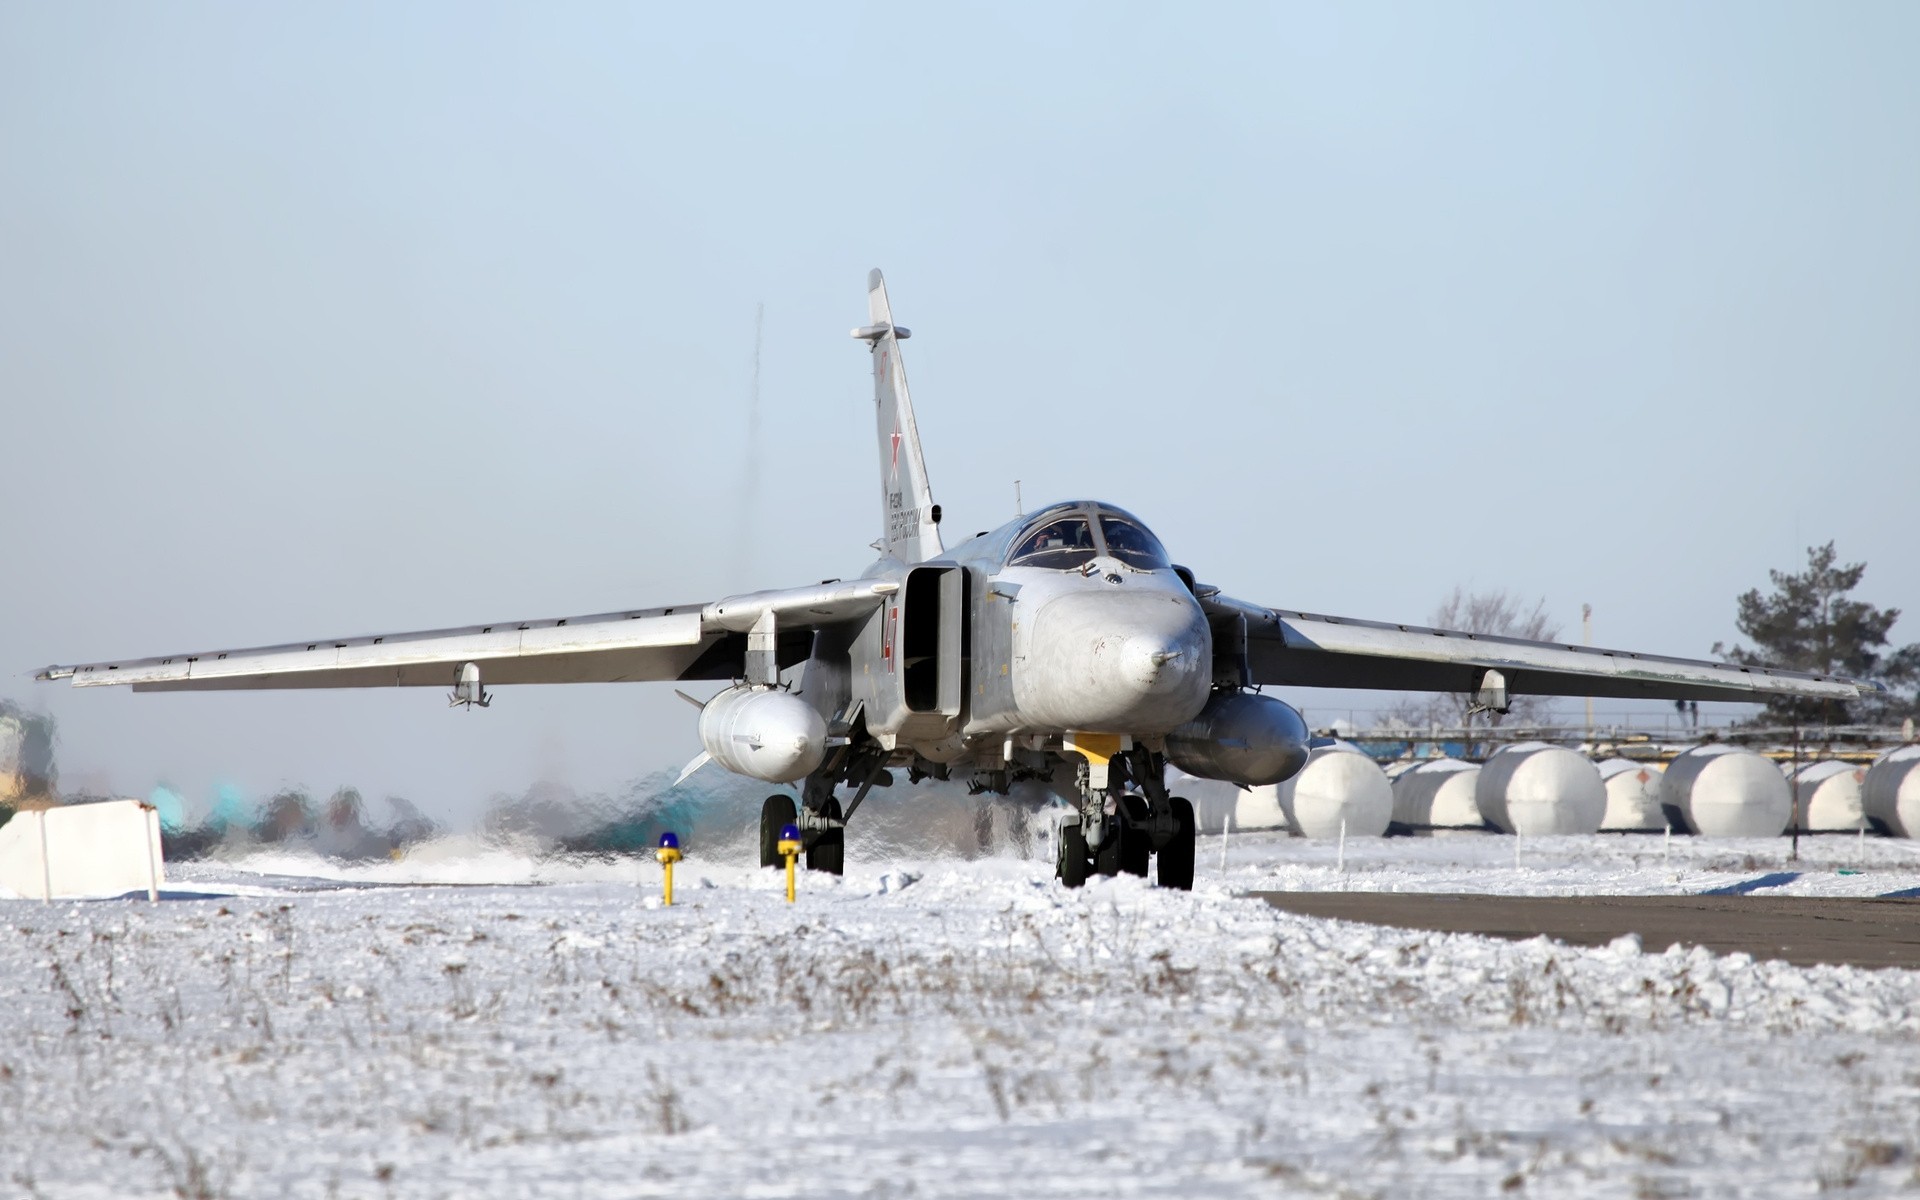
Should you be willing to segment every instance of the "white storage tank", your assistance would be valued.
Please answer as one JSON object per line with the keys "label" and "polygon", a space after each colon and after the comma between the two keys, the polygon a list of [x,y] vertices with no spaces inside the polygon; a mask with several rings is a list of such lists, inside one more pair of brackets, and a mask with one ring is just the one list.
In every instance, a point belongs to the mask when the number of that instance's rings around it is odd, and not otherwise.
{"label": "white storage tank", "polygon": [[1234,804],[1230,810],[1233,831],[1289,829],[1290,823],[1280,803],[1278,784],[1245,788],[1230,784],[1235,790]]}
{"label": "white storage tank", "polygon": [[1611,832],[1656,832],[1665,830],[1668,824],[1662,808],[1662,767],[1655,763],[1646,763],[1620,758],[1610,758],[1598,762],[1596,766],[1606,790],[1606,807],[1600,829]]}
{"label": "white storage tank", "polygon": [[1170,794],[1188,799],[1194,808],[1197,833],[1218,834],[1230,827],[1236,830],[1243,827],[1233,821],[1243,791],[1239,786],[1226,781],[1212,780],[1193,776],[1169,766],[1166,776],[1166,783]]}
{"label": "white storage tank", "polygon": [[1782,763],[1793,785],[1795,802],[1802,830],[1812,832],[1851,832],[1859,830],[1864,822],[1862,787],[1867,772],[1864,766],[1835,760],[1801,764],[1797,774],[1793,773],[1792,762]]}
{"label": "white storage tank", "polygon": [[1255,788],[1252,792],[1276,791],[1278,803],[1291,832],[1312,838],[1339,838],[1344,820],[1347,837],[1375,837],[1384,835],[1393,816],[1393,792],[1384,771],[1371,759],[1345,743],[1313,749],[1305,766],[1293,777],[1274,788]]}
{"label": "white storage tank", "polygon": [[1479,765],[1452,758],[1434,758],[1417,763],[1395,772],[1391,781],[1393,822],[1410,829],[1483,829],[1485,823],[1475,798],[1475,782],[1481,769]]}
{"label": "white storage tank", "polygon": [[1775,837],[1786,831],[1793,807],[1792,790],[1782,773],[1764,757],[1743,748],[1719,744],[1695,746],[1672,759],[1662,779],[1663,802],[1676,807],[1693,832],[1709,837]]}
{"label": "white storage tank", "polygon": [[1869,769],[1862,784],[1862,801],[1866,817],[1880,823],[1894,836],[1913,837],[1920,828],[1920,745],[1908,745],[1888,752],[1876,760]]}
{"label": "white storage tank", "polygon": [[1594,765],[1575,751],[1542,743],[1519,743],[1501,749],[1486,761],[1476,781],[1475,794],[1481,813],[1489,823],[1504,831],[1529,836],[1597,833],[1607,808],[1607,791]]}

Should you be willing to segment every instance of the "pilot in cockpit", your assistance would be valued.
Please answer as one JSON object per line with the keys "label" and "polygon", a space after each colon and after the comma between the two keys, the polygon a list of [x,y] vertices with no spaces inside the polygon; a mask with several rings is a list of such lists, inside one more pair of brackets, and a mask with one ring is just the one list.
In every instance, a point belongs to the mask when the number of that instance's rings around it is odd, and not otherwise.
{"label": "pilot in cockpit", "polygon": [[1035,565],[1063,569],[1076,565],[1093,554],[1093,542],[1091,528],[1084,517],[1070,517],[1051,522],[1029,535],[1010,557],[1010,563],[1016,565]]}

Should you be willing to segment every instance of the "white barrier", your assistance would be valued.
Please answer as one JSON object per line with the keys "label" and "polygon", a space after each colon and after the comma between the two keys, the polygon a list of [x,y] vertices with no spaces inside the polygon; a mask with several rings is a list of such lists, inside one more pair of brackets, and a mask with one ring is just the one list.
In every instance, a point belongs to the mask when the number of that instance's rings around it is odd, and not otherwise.
{"label": "white barrier", "polygon": [[17,812],[0,830],[0,889],[15,896],[50,901],[56,898],[112,896],[143,890],[155,901],[165,873],[157,810],[136,800],[123,800]]}

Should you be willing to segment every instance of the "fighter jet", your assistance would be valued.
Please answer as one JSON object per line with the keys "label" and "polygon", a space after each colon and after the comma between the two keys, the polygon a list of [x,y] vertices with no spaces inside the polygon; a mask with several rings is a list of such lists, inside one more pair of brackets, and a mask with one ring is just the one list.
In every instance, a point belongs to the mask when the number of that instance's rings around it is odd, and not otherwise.
{"label": "fighter jet", "polygon": [[1057,503],[946,547],[900,355],[910,330],[895,323],[880,271],[868,278],[868,322],[851,332],[871,356],[880,481],[879,558],[857,579],[730,596],[709,602],[610,613],[49,667],[37,678],[145,691],[452,686],[452,704],[487,706],[494,685],[631,681],[724,682],[725,688],[697,705],[701,758],[754,780],[798,786],[763,803],[760,859],[771,867],[783,826],[798,826],[810,869],[841,872],[847,823],[871,790],[903,767],[911,779],[959,779],[990,795],[1034,779],[1060,791],[1056,877],[1070,888],[1093,873],[1154,872],[1161,887],[1190,889],[1194,876],[1193,806],[1168,792],[1167,768],[1251,787],[1287,780],[1307,761],[1310,737],[1300,712],[1260,689],[1271,685],[1470,693],[1477,708],[1503,713],[1514,695],[1754,701],[1776,694],[1851,700],[1876,688],[1850,679],[1303,613],[1232,598],[1174,560],[1144,522],[1115,505],[1091,499]]}

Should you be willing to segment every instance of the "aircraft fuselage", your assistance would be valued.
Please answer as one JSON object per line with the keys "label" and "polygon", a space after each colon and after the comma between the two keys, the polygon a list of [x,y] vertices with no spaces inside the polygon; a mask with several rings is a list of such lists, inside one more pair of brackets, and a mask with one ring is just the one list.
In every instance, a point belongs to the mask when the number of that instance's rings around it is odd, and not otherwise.
{"label": "aircraft fuselage", "polygon": [[[1100,734],[1155,741],[1195,718],[1207,702],[1214,680],[1213,636],[1195,595],[1139,521],[1109,505],[1083,502],[1057,505],[966,541],[936,559],[910,566],[885,558],[864,577],[897,581],[898,589],[856,629],[819,636],[800,691],[830,722],[857,714],[864,732],[890,751],[909,751],[931,763],[954,764],[973,759],[998,767],[1010,741],[1035,748],[1073,734]],[[1109,545],[1102,529],[1125,530],[1129,545]]]}

